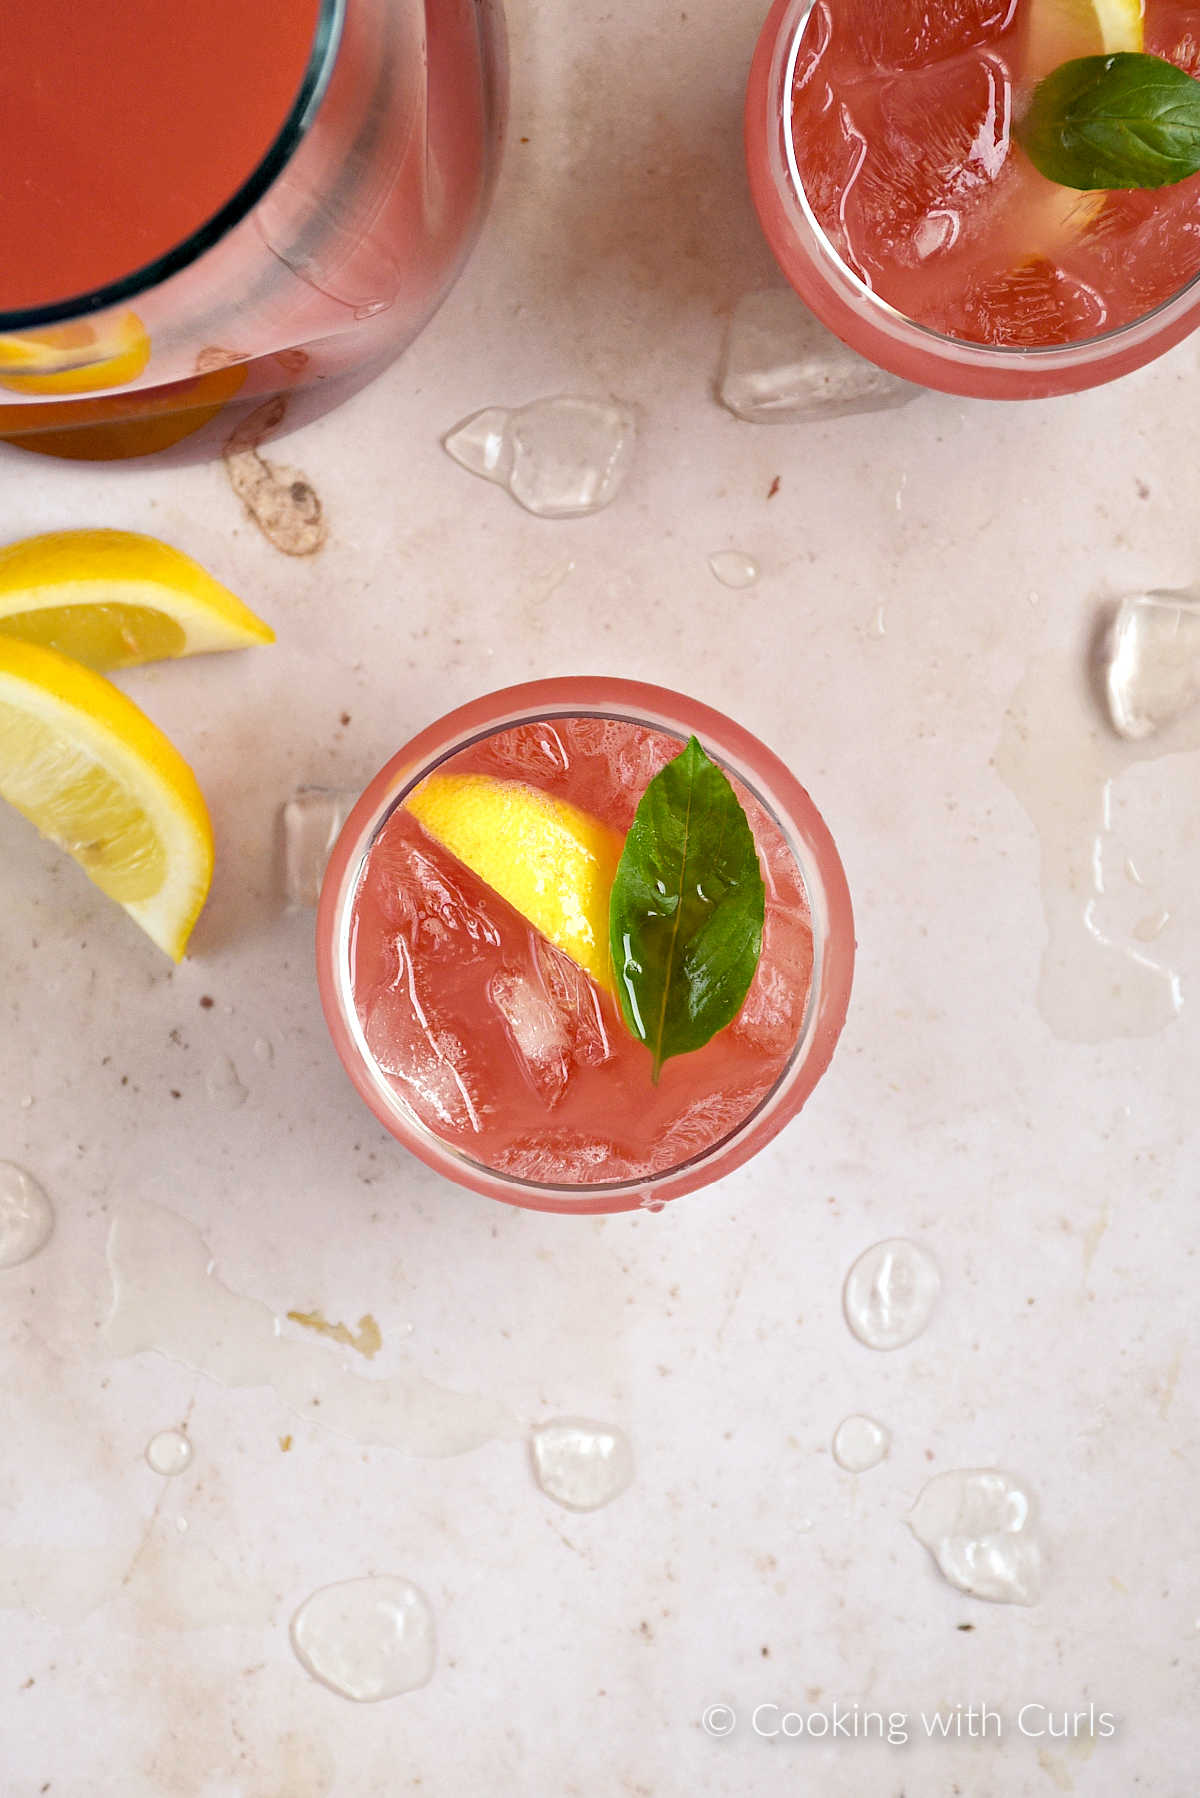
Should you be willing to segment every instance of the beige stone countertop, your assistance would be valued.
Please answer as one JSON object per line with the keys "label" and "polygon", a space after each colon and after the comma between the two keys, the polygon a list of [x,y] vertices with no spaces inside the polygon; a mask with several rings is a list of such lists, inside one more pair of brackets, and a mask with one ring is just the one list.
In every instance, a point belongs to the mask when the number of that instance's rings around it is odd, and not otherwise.
{"label": "beige stone countertop", "polygon": [[[767,428],[738,422],[713,397],[726,318],[742,293],[778,282],[750,210],[740,158],[740,97],[759,18],[755,7],[514,3],[511,141],[494,209],[466,274],[423,337],[372,387],[280,449],[319,493],[330,531],[318,555],[283,557],[246,516],[219,461],[172,470],[0,459],[0,538],[93,523],[150,531],[194,555],[275,625],[275,648],[129,671],[120,682],[176,740],[206,790],[219,840],[215,885],[188,958],[177,970],[16,814],[0,813],[0,1156],[34,1171],[54,1200],[57,1229],[40,1256],[5,1273],[0,1528],[4,1798],[473,1798],[478,1793],[969,1798],[1194,1798],[1200,1641],[1195,1264],[1200,1002],[1200,768],[1183,732],[1136,754],[1110,736],[1088,684],[1096,628],[1120,595],[1197,578],[1196,342],[1107,390],[1011,407],[932,396],[879,415]],[[329,1047],[312,978],[313,914],[284,908],[278,810],[299,785],[360,786],[418,726],[490,687],[579,670],[657,680],[718,706],[762,735],[807,785],[841,846],[858,915],[857,982],[839,1054],[802,1116],[750,1166],[657,1214],[581,1220],[514,1211],[444,1183],[389,1140],[361,1106]],[[436,1460],[344,1435],[286,1404],[287,1382],[235,1386],[109,1339],[108,1233],[150,1204],[198,1232],[226,1287],[269,1308],[378,1319],[383,1348],[371,1362],[283,1321],[279,1340],[328,1357],[329,1380],[427,1378],[504,1401],[526,1423],[577,1413],[628,1429],[637,1477],[611,1507],[573,1516],[537,1491],[519,1439]],[[560,393],[613,395],[637,414],[636,462],[612,507],[574,522],[541,521],[452,463],[439,439],[469,412]],[[355,1706],[308,1678],[289,1645],[288,1619],[316,1587],[372,1573],[413,1579],[434,1608],[439,1665],[422,1690]],[[1021,1475],[1039,1503],[1046,1567],[1036,1605],[989,1604],[951,1587],[904,1521],[932,1474],[993,1466]],[[906,1349],[877,1354],[853,1338],[840,1312],[843,1276],[864,1248],[907,1236],[937,1257],[943,1290],[928,1330]],[[776,1718],[860,1707],[905,1717],[907,1742],[770,1734]],[[890,1455],[858,1476],[834,1464],[833,1430],[856,1411],[888,1426]],[[149,1438],[185,1421],[194,1457],[176,1478],[147,1467]],[[733,548],[762,570],[743,593],[719,584],[706,558]],[[1112,1737],[1062,1736],[1062,1712],[1114,1715]],[[179,1309],[186,1270],[164,1249],[159,1309]],[[960,1707],[962,1735],[927,1740],[920,1714]],[[1003,1734],[969,1739],[968,1705],[999,1713]],[[709,1706],[731,1707],[732,1733],[705,1732]]]}

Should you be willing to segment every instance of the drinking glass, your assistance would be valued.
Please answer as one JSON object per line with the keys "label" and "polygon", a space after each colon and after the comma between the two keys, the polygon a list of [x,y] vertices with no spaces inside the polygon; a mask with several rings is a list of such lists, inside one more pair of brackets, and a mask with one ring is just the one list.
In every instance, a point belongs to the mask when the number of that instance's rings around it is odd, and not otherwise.
{"label": "drinking glass", "polygon": [[[623,679],[578,677],[537,681],[484,696],[430,725],[396,753],[370,783],[347,818],[325,875],[317,916],[317,972],[323,1007],[336,1050],[360,1095],[386,1129],[416,1156],[449,1179],[515,1206],[555,1212],[606,1213],[660,1205],[726,1174],[765,1146],[802,1107],[831,1059],[847,1010],[854,958],[854,927],[845,874],[829,831],[804,788],[773,753],[747,730],[716,711],[678,693]],[[572,1151],[562,1150],[562,1167],[554,1168],[555,1111],[545,1114],[550,1146],[538,1179],[500,1170],[472,1154],[470,1131],[435,1131],[415,1110],[372,1053],[354,992],[356,962],[376,963],[378,944],[363,944],[361,933],[389,927],[355,908],[370,853],[396,811],[421,781],[461,752],[522,727],[592,719],[667,734],[682,746],[692,734],[748,793],[777,830],[807,899],[812,935],[812,964],[798,1032],[781,1054],[779,1074],[751,1110],[706,1145],[644,1175],[587,1181],[566,1166]],[[429,888],[429,917],[425,921],[419,892],[398,901],[418,933],[428,930],[451,956],[454,931],[447,931],[446,890],[438,878]],[[601,1108],[585,1127],[602,1139],[611,1123],[612,1089],[594,1088]],[[683,1055],[673,1065],[685,1086],[704,1081],[702,1058]],[[462,953],[473,958],[486,922],[468,925]],[[436,1006],[437,955],[424,975],[428,1004]],[[476,1070],[481,1086],[500,1085],[493,1065],[485,1063]],[[414,993],[414,1004],[423,1023],[441,1036]],[[763,963],[771,957],[770,894]],[[770,978],[786,981],[795,977],[782,963]],[[710,1095],[698,1084],[692,1096],[703,1106]],[[407,1048],[389,1045],[388,1055],[407,1054]],[[622,770],[615,779],[623,788],[631,777]],[[444,979],[458,981],[453,966]]]}

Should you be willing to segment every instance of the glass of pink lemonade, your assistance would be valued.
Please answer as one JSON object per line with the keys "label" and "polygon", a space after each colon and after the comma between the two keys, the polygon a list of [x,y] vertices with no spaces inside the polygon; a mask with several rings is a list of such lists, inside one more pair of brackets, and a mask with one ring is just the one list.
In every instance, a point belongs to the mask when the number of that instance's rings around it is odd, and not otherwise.
{"label": "glass of pink lemonade", "polygon": [[1163,352],[1194,328],[1200,313],[1200,176],[1152,190],[1078,191],[1043,178],[1013,135],[1035,85],[1066,60],[1114,51],[1145,50],[1193,74],[1200,70],[1200,14],[1181,0],[1144,0],[1113,0],[949,0],[935,8],[920,0],[776,0],[757,46],[749,83],[745,127],[751,191],[767,236],[785,275],[812,310],[850,346],[881,366],[914,382],[966,395],[1024,398],[1075,391],[1122,375]]}
{"label": "glass of pink lemonade", "polygon": [[[846,878],[830,835],[805,791],[771,751],[731,720],[681,695],[622,679],[576,678],[541,681],[485,696],[431,725],[391,759],[361,796],[335,848],[322,889],[317,926],[318,975],[325,1014],[339,1055],[363,1098],[388,1130],[435,1170],[478,1191],[526,1208],[590,1213],[657,1206],[729,1172],[766,1144],[801,1107],[829,1062],[846,1013],[855,950]],[[701,1047],[665,1061],[656,1079],[652,1055],[623,1017],[603,919],[554,849],[533,873],[525,820],[544,817],[577,872],[581,852],[604,895],[646,785],[694,736],[728,779],[749,823],[766,897],[760,956],[738,1014]]]}
{"label": "glass of pink lemonade", "polygon": [[288,426],[327,408],[381,369],[425,324],[458,272],[480,226],[496,166],[504,105],[501,0],[189,0],[186,6],[138,0],[39,0],[37,6],[8,5],[0,78],[0,141],[6,178],[0,196],[0,436],[50,454],[100,458],[152,453],[183,439],[229,409],[288,396]]}

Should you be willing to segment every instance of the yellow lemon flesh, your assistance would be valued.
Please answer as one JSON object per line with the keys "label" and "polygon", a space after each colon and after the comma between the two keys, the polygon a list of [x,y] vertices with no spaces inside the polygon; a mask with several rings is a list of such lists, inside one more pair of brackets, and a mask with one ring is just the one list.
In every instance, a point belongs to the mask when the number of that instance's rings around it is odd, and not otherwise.
{"label": "yellow lemon flesh", "polygon": [[209,890],[213,863],[212,832],[205,803],[191,770],[165,736],[128,698],[99,675],[46,648],[0,637],[0,795],[28,818],[42,834],[68,851],[100,889],[119,903],[167,954],[178,961]]}
{"label": "yellow lemon flesh", "polygon": [[608,945],[609,900],[624,841],[618,832],[573,805],[519,782],[480,774],[427,776],[405,803],[425,831],[495,891],[608,992],[614,991]]}
{"label": "yellow lemon flesh", "polygon": [[[1140,0],[1033,0],[1029,6],[1020,77],[1027,93],[1062,63],[1087,56],[1142,51],[1144,35]],[[1105,207],[1107,196],[1103,190],[1082,191],[1065,188],[1027,169],[1028,180],[1020,201],[1022,246],[1032,257],[1045,256],[1054,261],[1056,253],[1086,230]]]}
{"label": "yellow lemon flesh", "polygon": [[1034,0],[1028,10],[1028,25],[1021,70],[1023,81],[1035,85],[1063,62],[1087,56],[1142,51],[1144,36],[1140,0]]}
{"label": "yellow lemon flesh", "polygon": [[0,337],[0,388],[35,394],[78,394],[121,386],[135,380],[144,370],[151,354],[151,342],[138,316],[131,312],[100,322],[85,320],[55,325],[19,335]]}
{"label": "yellow lemon flesh", "polygon": [[55,649],[101,671],[156,659],[240,648],[274,641],[274,632],[191,558],[148,536],[113,530],[79,530],[44,534],[0,549],[0,634]]}

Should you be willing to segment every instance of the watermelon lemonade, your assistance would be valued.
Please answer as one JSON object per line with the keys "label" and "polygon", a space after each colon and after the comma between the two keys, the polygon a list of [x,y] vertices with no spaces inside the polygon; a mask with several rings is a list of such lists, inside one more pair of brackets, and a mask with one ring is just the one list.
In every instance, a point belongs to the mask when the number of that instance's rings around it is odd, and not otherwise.
{"label": "watermelon lemonade", "polygon": [[853,347],[900,375],[954,391],[1012,398],[1067,391],[1111,378],[1158,354],[1193,327],[1199,302],[1189,286],[1200,271],[1200,176],[1155,190],[1081,191],[1058,185],[1037,172],[1015,138],[1035,85],[1062,63],[1079,57],[1145,50],[1193,73],[1200,69],[1200,12],[1171,0],[1130,0],[952,0],[934,9],[920,0],[779,0],[760,42],[748,94],[746,127],[751,180],[763,224],[785,272],[812,308]]}
{"label": "watermelon lemonade", "polygon": [[[753,1154],[799,1108],[831,1055],[847,1003],[853,948],[849,902],[836,852],[808,797],[770,753],[730,721],[678,696],[624,681],[549,681],[491,696],[433,726],[383,769],[347,822],[326,878],[317,929],[321,991],[336,1046],[360,1091],[390,1131],[442,1173],[492,1195],[535,1208],[604,1211],[657,1203],[701,1184]],[[623,1014],[608,950],[608,899],[624,841],[647,786],[694,734],[726,770],[749,823],[766,894],[761,954],[737,1016],[692,1053],[675,1054],[659,1070]]]}

